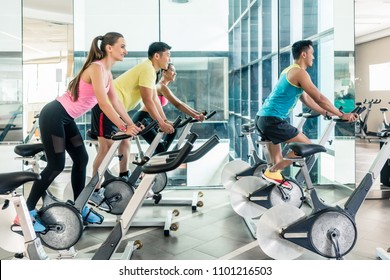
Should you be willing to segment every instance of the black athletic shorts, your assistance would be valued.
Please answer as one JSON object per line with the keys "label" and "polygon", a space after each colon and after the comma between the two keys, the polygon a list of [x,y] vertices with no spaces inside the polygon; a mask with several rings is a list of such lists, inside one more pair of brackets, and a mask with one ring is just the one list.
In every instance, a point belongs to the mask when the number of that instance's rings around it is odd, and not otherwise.
{"label": "black athletic shorts", "polygon": [[99,137],[103,137],[107,139],[111,139],[111,136],[117,133],[118,129],[115,124],[110,121],[110,120],[103,112],[100,108],[98,104],[97,104],[92,108],[91,113],[91,132],[97,136]]}
{"label": "black athletic shorts", "polygon": [[256,116],[256,127],[259,132],[260,136],[267,140],[271,141],[274,144],[278,144],[283,143],[295,137],[299,134],[299,130],[293,126],[286,120],[277,117],[265,116]]}

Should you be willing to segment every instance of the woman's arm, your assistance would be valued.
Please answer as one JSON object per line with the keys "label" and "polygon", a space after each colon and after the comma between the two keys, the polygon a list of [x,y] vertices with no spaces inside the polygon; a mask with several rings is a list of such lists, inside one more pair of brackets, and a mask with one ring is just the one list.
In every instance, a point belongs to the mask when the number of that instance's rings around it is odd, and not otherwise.
{"label": "woman's arm", "polygon": [[104,78],[101,70],[101,66],[97,64],[92,63],[87,70],[94,92],[98,102],[99,106],[103,112],[121,131],[125,131],[129,134],[132,135],[130,131],[127,128],[127,124],[120,118],[118,114],[108,100],[105,90],[104,82]]}
{"label": "woman's arm", "polygon": [[157,89],[158,93],[162,95],[179,110],[184,113],[194,118],[198,119],[202,121],[206,118],[205,117],[201,112],[199,112],[192,108],[175,96],[169,88],[169,87],[163,84],[158,84]]}

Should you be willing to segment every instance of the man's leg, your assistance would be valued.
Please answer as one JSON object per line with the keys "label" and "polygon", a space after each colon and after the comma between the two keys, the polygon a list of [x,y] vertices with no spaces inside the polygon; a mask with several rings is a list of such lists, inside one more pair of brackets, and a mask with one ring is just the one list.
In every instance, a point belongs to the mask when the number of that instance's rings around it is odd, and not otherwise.
{"label": "man's leg", "polygon": [[[274,148],[273,152],[275,152],[279,151],[279,154],[273,157],[270,157],[276,160],[276,164],[275,164],[264,172],[263,177],[266,180],[276,184],[281,184],[285,187],[287,188],[291,188],[291,185],[287,182],[285,180],[281,172],[284,169],[288,166],[292,164],[292,160],[284,160],[282,157],[280,145],[279,146],[279,150],[275,147],[278,146],[273,144],[269,146],[271,146],[271,150]],[[303,133],[299,132],[300,133],[296,136],[286,141],[288,143],[292,142],[311,143],[311,142]],[[287,153],[286,157],[293,157],[294,153],[291,151]],[[270,154],[272,155],[271,151],[270,150]]]}
{"label": "man's leg", "polygon": [[[312,142],[307,138],[306,134],[305,136],[302,132],[299,132],[299,134],[291,139],[290,139],[286,141],[288,143],[297,142],[309,144]],[[285,160],[281,159],[281,160],[271,167],[271,171],[282,170],[286,168],[288,166],[292,164],[292,161],[290,160]],[[294,157],[294,153],[291,151],[287,153],[285,157]]]}
{"label": "man's leg", "polygon": [[277,163],[283,159],[282,155],[281,146],[280,144],[276,144],[270,143],[271,144],[267,144],[268,151],[271,159],[272,161],[272,165],[276,164]]}
{"label": "man's leg", "polygon": [[113,143],[113,141],[105,138],[103,137],[98,137],[99,148],[98,149],[97,154],[94,161],[93,165],[93,169],[92,176],[93,176],[97,173],[98,169],[107,153],[109,149]]}
{"label": "man's leg", "polygon": [[118,153],[121,157],[121,158],[119,162],[119,173],[120,171],[119,177],[126,176],[130,176],[130,174],[128,171],[128,164],[131,144],[129,139],[124,139],[126,140],[122,140],[120,144],[118,149]]}

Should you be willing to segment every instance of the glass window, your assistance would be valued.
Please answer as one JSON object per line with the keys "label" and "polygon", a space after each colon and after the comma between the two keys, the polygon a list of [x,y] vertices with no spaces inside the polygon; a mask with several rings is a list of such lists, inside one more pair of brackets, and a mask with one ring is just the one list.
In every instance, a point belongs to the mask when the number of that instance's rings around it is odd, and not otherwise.
{"label": "glass window", "polygon": [[249,116],[248,100],[249,98],[248,93],[249,87],[248,89],[249,81],[249,73],[248,68],[250,67],[243,67],[241,73],[241,112],[242,116]]}
{"label": "glass window", "polygon": [[263,61],[262,62],[262,87],[261,102],[262,104],[267,97],[268,97],[272,90],[273,86],[273,77],[272,72],[273,74],[272,67],[272,59],[270,58]]}
{"label": "glass window", "polygon": [[248,29],[249,19],[250,18],[246,17],[242,19],[241,28],[241,65],[245,65],[248,64],[249,58],[249,31]]}
{"label": "glass window", "polygon": [[283,48],[290,45],[290,36],[291,30],[290,32],[291,22],[291,15],[290,0],[280,0],[279,3],[279,36],[280,40],[279,45],[280,43],[280,48]]}
{"label": "glass window", "polygon": [[272,52],[272,33],[273,29],[272,24],[272,2],[276,2],[278,1],[266,0],[262,2],[261,16],[262,22],[261,27],[262,25],[262,29],[261,31],[262,37],[260,41],[262,42],[262,47],[261,52],[262,56],[266,56]]}
{"label": "glass window", "polygon": [[314,35],[318,33],[318,0],[303,0],[303,38],[307,38]]}
{"label": "glass window", "polygon": [[[230,50],[229,63],[230,79],[234,79],[228,83],[235,88],[229,90],[232,95],[229,104],[230,120],[235,134],[229,135],[229,140],[235,142],[231,147],[236,147],[235,154],[245,155],[244,145],[236,144],[236,138],[239,124],[246,121],[247,114],[252,120],[264,101],[272,91],[278,80],[281,71],[293,62],[291,47],[294,42],[304,39],[312,39],[315,59],[313,66],[307,69],[312,81],[326,97],[338,107],[343,106],[348,112],[353,105],[354,98],[353,71],[353,55],[349,50],[344,52],[334,51],[335,39],[334,40],[333,8],[334,2],[326,0],[282,0],[278,1],[268,0],[249,1],[249,15],[244,10],[244,6],[241,1],[241,15],[236,17],[235,26],[229,30]],[[303,132],[314,140],[318,140],[327,126],[323,119],[319,118],[306,121]],[[351,128],[337,125],[335,132],[336,137],[347,137],[352,134]],[[329,173],[320,172],[319,163],[313,172],[316,181],[321,181],[324,177],[329,177]],[[305,111],[309,110],[300,101],[294,111]],[[291,121],[297,124],[298,119],[292,114]],[[249,17],[249,30],[247,29],[248,15]],[[249,31],[249,41],[247,45],[247,35]],[[237,1],[229,0],[237,5]]]}
{"label": "glass window", "polygon": [[262,76],[259,73],[259,65],[260,64],[256,63],[250,66],[250,90],[249,103],[250,117],[251,119],[255,119],[256,114],[259,108],[260,108],[259,99],[260,99],[259,92],[259,84],[260,86],[262,80]]}
{"label": "glass window", "polygon": [[318,33],[328,30],[332,28],[333,28],[333,18],[334,17],[328,16],[333,14],[333,1],[325,0],[319,0],[318,3],[319,7],[318,8],[318,15],[319,19],[318,28]]}
{"label": "glass window", "polygon": [[241,0],[241,13],[244,13],[245,11],[248,7],[248,2],[251,0]]}
{"label": "glass window", "polygon": [[261,41],[259,35],[259,22],[258,15],[259,9],[257,5],[258,1],[251,7],[250,12],[250,36],[250,51],[250,61],[256,60],[258,58],[259,52],[259,41]]}

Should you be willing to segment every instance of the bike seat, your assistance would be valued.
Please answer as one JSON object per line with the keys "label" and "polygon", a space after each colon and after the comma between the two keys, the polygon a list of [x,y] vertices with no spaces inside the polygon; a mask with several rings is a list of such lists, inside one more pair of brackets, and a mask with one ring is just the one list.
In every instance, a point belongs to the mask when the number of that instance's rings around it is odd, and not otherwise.
{"label": "bike seat", "polygon": [[317,144],[307,144],[303,143],[293,142],[294,143],[289,143],[288,146],[295,154],[296,155],[302,157],[307,157],[320,152],[326,152],[327,150],[324,146]]}
{"label": "bike seat", "polygon": [[14,151],[17,154],[23,157],[29,157],[33,156],[42,151],[44,151],[44,147],[42,143],[36,143],[32,144],[23,144],[15,146]]}
{"label": "bike seat", "polygon": [[95,134],[90,130],[88,130],[87,133],[87,137],[88,137],[93,140],[98,140],[98,138],[96,134]]}
{"label": "bike seat", "polygon": [[380,108],[381,113],[382,112],[385,112],[389,110],[386,108]]}
{"label": "bike seat", "polygon": [[41,178],[39,174],[31,172],[23,171],[19,171],[21,172],[1,173],[0,176],[0,195],[2,194],[6,194],[14,190],[21,185],[27,182],[32,181],[38,180]]}
{"label": "bike seat", "polygon": [[251,133],[255,131],[255,124],[251,122],[252,123],[247,123],[242,125],[241,128],[243,133]]}

